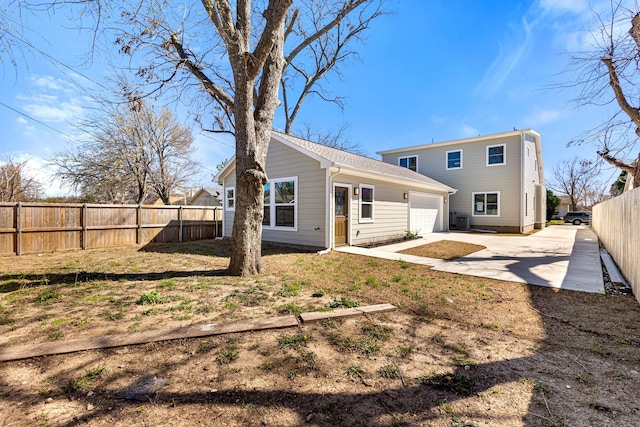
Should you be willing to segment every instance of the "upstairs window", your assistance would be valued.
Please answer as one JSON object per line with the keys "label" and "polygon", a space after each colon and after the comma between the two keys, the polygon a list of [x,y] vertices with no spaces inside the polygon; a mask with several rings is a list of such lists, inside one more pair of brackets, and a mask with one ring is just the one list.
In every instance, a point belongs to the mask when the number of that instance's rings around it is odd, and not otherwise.
{"label": "upstairs window", "polygon": [[446,170],[457,169],[462,169],[462,150],[457,150],[453,151],[446,151]]}
{"label": "upstairs window", "polygon": [[417,172],[418,166],[417,167],[418,157],[416,156],[409,156],[405,157],[399,157],[398,162],[399,166],[404,167]]}
{"label": "upstairs window", "polygon": [[505,153],[506,151],[505,144],[500,144],[502,145],[487,146],[487,166],[491,166],[502,165],[506,164],[506,158]]}

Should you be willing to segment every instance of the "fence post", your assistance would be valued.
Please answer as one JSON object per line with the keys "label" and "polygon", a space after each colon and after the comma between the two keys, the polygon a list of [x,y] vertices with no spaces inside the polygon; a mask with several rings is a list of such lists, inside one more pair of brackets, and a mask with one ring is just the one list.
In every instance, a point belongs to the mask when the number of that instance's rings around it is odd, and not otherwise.
{"label": "fence post", "polygon": [[16,216],[16,256],[22,256],[22,203],[18,201],[17,205]]}
{"label": "fence post", "polygon": [[81,219],[81,225],[82,229],[81,236],[81,249],[86,251],[87,247],[87,235],[88,229],[87,220],[88,208],[86,203],[84,203],[82,208]]}
{"label": "fence post", "polygon": [[183,242],[183,207],[181,204],[179,207],[178,217],[179,223],[179,242]]}
{"label": "fence post", "polygon": [[140,204],[139,203],[137,211],[136,209],[137,215],[137,227],[136,242],[139,246],[140,245],[142,241],[142,205]]}
{"label": "fence post", "polygon": [[218,207],[214,207],[214,213],[215,227],[214,238],[220,237],[218,235],[218,230],[219,226],[218,221]]}

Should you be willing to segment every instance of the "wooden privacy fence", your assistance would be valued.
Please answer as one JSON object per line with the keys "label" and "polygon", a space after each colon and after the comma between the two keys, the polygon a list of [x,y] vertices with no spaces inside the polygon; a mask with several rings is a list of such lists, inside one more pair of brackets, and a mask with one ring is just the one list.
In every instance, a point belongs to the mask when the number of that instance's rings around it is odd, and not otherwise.
{"label": "wooden privacy fence", "polygon": [[593,207],[593,228],[599,238],[618,265],[625,278],[629,281],[636,298],[640,303],[640,188],[636,188],[621,195],[598,204]]}
{"label": "wooden privacy fence", "polygon": [[213,238],[222,236],[222,211],[220,207],[200,206],[113,205],[25,203],[0,203],[0,254],[14,254],[18,255],[59,250],[87,249],[158,243],[193,241]]}

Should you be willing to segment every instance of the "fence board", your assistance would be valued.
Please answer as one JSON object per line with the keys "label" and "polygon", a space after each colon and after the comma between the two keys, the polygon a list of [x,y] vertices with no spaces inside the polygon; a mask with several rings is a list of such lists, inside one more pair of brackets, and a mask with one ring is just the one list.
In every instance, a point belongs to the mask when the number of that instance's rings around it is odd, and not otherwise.
{"label": "fence board", "polygon": [[593,207],[593,228],[607,250],[613,258],[632,288],[636,298],[640,303],[640,227],[637,222],[640,209],[640,188],[635,188],[619,196],[608,200]]}
{"label": "fence board", "polygon": [[107,205],[24,203],[0,203],[0,254],[20,254],[65,250],[100,248],[146,244],[152,242],[159,242],[163,243],[212,239],[222,235],[222,210],[218,207],[203,206]]}

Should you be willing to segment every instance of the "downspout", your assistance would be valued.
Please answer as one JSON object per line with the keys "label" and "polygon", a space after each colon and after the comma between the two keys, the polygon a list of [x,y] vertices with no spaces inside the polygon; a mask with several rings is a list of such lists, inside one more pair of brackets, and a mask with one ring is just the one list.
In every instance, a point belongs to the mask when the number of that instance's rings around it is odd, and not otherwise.
{"label": "downspout", "polygon": [[325,206],[327,206],[327,210],[325,220],[325,242],[328,242],[328,247],[318,252],[319,255],[323,255],[331,252],[332,248],[331,230],[332,208],[333,178],[342,172],[339,166],[338,169],[334,174],[330,174],[330,168],[327,168],[327,172],[326,187],[327,189]]}
{"label": "downspout", "polygon": [[523,195],[525,195],[525,155],[526,149],[524,137],[524,132],[520,131],[521,139],[520,155],[521,161],[521,171],[520,175],[521,180],[520,201],[519,230],[522,235],[524,228],[524,218],[526,214],[524,210],[524,204]]}

